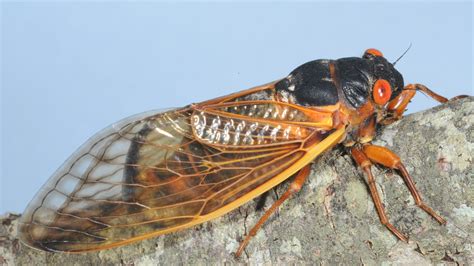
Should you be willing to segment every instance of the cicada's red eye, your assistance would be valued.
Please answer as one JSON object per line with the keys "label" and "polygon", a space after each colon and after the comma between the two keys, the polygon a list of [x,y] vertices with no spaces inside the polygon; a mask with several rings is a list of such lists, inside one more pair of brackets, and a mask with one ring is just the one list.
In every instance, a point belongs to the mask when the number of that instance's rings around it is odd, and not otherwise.
{"label": "cicada's red eye", "polygon": [[378,79],[375,83],[373,87],[373,96],[375,103],[379,105],[383,105],[387,103],[389,100],[391,96],[392,92],[391,87],[388,81],[383,79]]}
{"label": "cicada's red eye", "polygon": [[367,49],[364,53],[364,57],[374,56],[377,57],[383,57],[383,53],[377,49],[371,48]]}

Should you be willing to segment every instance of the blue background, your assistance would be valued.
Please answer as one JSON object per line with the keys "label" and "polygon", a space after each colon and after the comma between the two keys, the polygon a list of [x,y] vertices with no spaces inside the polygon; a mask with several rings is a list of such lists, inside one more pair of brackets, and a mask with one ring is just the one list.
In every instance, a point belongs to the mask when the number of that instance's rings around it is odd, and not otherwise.
{"label": "blue background", "polygon": [[[379,48],[392,62],[412,43],[413,47],[397,66],[407,82],[419,82],[448,97],[460,94],[472,94],[472,2],[456,3],[449,1],[442,3],[407,3],[346,2],[316,3],[179,3],[53,3],[2,3],[1,32],[1,180],[0,214],[7,211],[21,212],[37,190],[71,153],[90,136],[102,128],[126,116],[152,109],[181,106],[237,91],[284,77],[297,66],[312,59],[360,56],[367,47]],[[435,106],[435,102],[420,94],[409,107],[411,112]]]}

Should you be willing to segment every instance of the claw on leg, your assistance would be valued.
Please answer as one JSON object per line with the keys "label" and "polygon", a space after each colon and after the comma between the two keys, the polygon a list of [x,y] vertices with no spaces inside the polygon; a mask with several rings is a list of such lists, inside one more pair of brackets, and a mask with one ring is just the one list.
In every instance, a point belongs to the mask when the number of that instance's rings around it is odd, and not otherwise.
{"label": "claw on leg", "polygon": [[438,214],[423,201],[416,187],[412,178],[409,174],[404,165],[400,162],[396,164],[396,169],[399,170],[411,194],[414,199],[417,206],[418,206],[430,215],[435,219],[441,224],[446,224],[446,220],[443,218]]}
{"label": "claw on leg", "polygon": [[464,98],[469,97],[469,95],[460,95],[453,97],[449,99],[449,101],[453,101]]}

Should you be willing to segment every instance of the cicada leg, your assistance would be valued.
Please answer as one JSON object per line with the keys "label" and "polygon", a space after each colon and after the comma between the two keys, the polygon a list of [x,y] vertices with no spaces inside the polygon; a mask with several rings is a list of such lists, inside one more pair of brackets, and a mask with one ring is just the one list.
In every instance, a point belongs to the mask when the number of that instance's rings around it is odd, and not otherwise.
{"label": "cicada leg", "polygon": [[408,238],[390,223],[386,214],[379,195],[375,182],[375,180],[371,171],[372,163],[363,152],[355,147],[351,149],[352,156],[356,162],[362,169],[365,173],[367,177],[367,180],[370,192],[377,212],[381,223],[385,226],[396,236],[403,241],[408,242]]}
{"label": "cicada leg", "polygon": [[447,221],[438,214],[423,201],[416,187],[412,177],[409,174],[405,167],[402,163],[400,159],[395,153],[388,149],[384,147],[368,144],[363,146],[363,152],[371,161],[382,165],[389,168],[398,170],[401,174],[410,192],[414,199],[417,206],[418,206],[430,215],[435,219],[441,224],[445,224]]}
{"label": "cicada leg", "polygon": [[253,227],[245,238],[241,243],[235,254],[236,257],[240,257],[245,248],[248,244],[252,237],[256,235],[258,231],[271,215],[276,211],[279,206],[294,194],[300,191],[305,181],[309,175],[310,171],[310,165],[307,165],[300,170],[294,179],[285,193],[276,201],[272,205],[264,214],[259,220]]}
{"label": "cicada leg", "polygon": [[389,124],[394,122],[400,119],[405,111],[407,106],[410,102],[411,99],[415,96],[416,92],[417,91],[413,88],[414,89],[408,89],[409,84],[400,94],[388,103],[387,108],[387,112],[392,115],[381,122],[384,124]]}
{"label": "cicada leg", "polygon": [[422,92],[433,99],[441,103],[445,103],[448,102],[448,99],[434,92],[424,85],[420,84],[407,84],[409,85],[405,86],[404,90],[418,90]]}
{"label": "cicada leg", "polygon": [[380,123],[385,124],[389,124],[394,122],[400,119],[405,111],[407,106],[415,95],[416,91],[420,91],[435,100],[441,103],[445,103],[451,100],[454,100],[466,97],[469,97],[466,95],[460,95],[452,98],[448,100],[448,99],[438,94],[431,90],[427,87],[421,84],[409,84],[405,86],[400,94],[389,102],[387,106],[387,111],[391,116],[385,119]]}

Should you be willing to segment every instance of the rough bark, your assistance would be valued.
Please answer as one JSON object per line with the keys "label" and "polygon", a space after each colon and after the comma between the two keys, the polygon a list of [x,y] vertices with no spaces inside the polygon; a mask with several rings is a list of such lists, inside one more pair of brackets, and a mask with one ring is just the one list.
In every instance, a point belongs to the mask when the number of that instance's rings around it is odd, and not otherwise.
{"label": "rough bark", "polygon": [[[0,233],[0,264],[52,264],[56,265],[87,264],[177,264],[270,263],[283,264],[289,262],[331,264],[363,264],[367,265],[390,264],[469,264],[474,262],[473,240],[474,232],[474,187],[473,150],[474,98],[470,97],[439,106],[429,110],[411,115],[384,129],[377,138],[376,144],[387,146],[399,154],[414,178],[418,188],[427,203],[448,220],[447,226],[442,226],[416,206],[401,178],[392,171],[375,167],[376,181],[391,222],[410,237],[409,244],[399,241],[380,223],[362,174],[354,165],[351,159],[340,150],[335,150],[318,159],[313,166],[311,176],[300,193],[282,206],[279,211],[262,228],[239,260],[235,260],[233,255],[242,237],[264,212],[255,210],[256,200],[222,217],[191,229],[110,250],[80,254],[56,254],[37,251],[23,245],[16,238],[17,215],[10,214],[1,218]],[[281,195],[288,183],[270,192],[265,208],[269,207],[277,195]]]}

